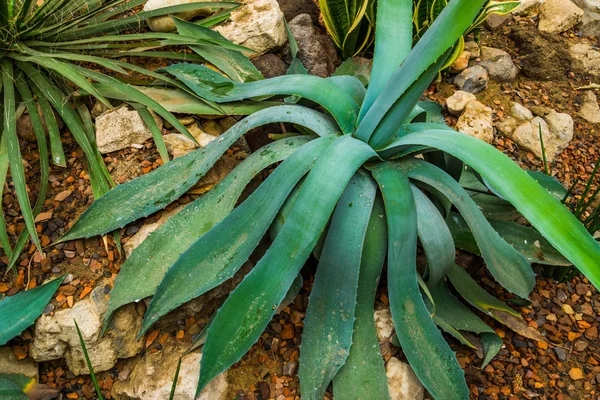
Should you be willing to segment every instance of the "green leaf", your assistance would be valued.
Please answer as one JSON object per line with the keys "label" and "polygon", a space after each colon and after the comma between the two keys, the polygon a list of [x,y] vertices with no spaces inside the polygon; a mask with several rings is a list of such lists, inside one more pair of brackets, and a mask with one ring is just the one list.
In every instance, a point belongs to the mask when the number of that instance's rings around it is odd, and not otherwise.
{"label": "green leaf", "polygon": [[360,169],[350,181],[340,198],[332,218],[318,266],[304,322],[299,367],[300,388],[303,398],[318,400],[322,399],[328,386],[347,359],[353,342],[353,335],[361,259],[365,237],[377,191],[377,185],[366,171]]}
{"label": "green leaf", "polygon": [[[534,228],[525,226],[509,221],[504,221],[490,220],[491,227],[506,241],[510,244],[530,262],[545,265],[568,266],[573,265],[550,245],[546,239],[538,232]],[[447,220],[447,224],[451,231],[455,241],[456,246],[461,249],[476,254],[480,254],[479,248],[464,218],[456,213],[452,213]]]}
{"label": "green leaf", "polygon": [[298,57],[299,48],[296,40],[291,31],[288,23],[284,20],[285,28],[288,40],[290,51],[292,57],[292,61],[287,71],[287,75],[300,74],[308,74],[308,70],[306,68],[302,63]]}
{"label": "green leaf", "polygon": [[81,333],[80,329],[76,320],[74,320],[75,327],[79,338],[80,344],[82,348],[83,353],[86,364],[90,373],[90,376],[94,386],[97,395],[99,400],[103,400],[104,399],[101,392],[94,370],[92,366],[85,343]]}
{"label": "green leaf", "polygon": [[5,345],[8,341],[22,333],[25,329],[32,325],[41,314],[62,282],[65,277],[60,277],[43,285],[27,291],[19,293],[13,296],[8,296],[0,301],[0,325],[2,328],[0,331],[0,345]]}
{"label": "green leaf", "polygon": [[455,255],[455,246],[449,229],[443,217],[435,205],[431,202],[427,196],[414,186],[410,185],[416,206],[418,226],[418,236],[427,258],[428,272],[428,281],[430,285],[434,285],[446,276],[448,270],[454,265]]}
{"label": "green leaf", "polygon": [[416,266],[417,244],[417,214],[408,179],[398,164],[386,162],[370,167],[383,195],[387,217],[388,233],[388,289],[391,313],[402,349],[415,373],[428,391],[437,399],[469,399],[469,393],[462,370],[454,354],[433,321],[419,289]]}
{"label": "green leaf", "polygon": [[[0,139],[0,198],[3,198],[3,194],[9,165],[8,152],[6,141],[6,135],[2,135]],[[3,210],[0,205],[0,243],[2,246],[2,250],[7,257],[11,258],[13,253],[10,241],[6,228],[6,224]]]}
{"label": "green leaf", "polygon": [[[428,68],[434,64],[447,50],[451,48],[468,28],[486,0],[453,0],[444,10],[431,27],[408,55],[404,61],[385,83],[386,85],[362,119],[356,131],[356,136],[365,141],[369,141],[378,124],[398,100]],[[399,127],[397,125],[392,132],[381,132],[380,143],[386,143]]]}
{"label": "green leaf", "polygon": [[0,398],[7,400],[29,400],[29,398],[23,391],[23,386],[16,383],[12,380],[6,378],[6,375],[0,373]]}
{"label": "green leaf", "polygon": [[475,237],[488,269],[497,281],[504,287],[513,293],[525,298],[530,294],[535,284],[535,276],[527,260],[510,245],[499,236],[493,229],[477,206],[462,187],[444,171],[428,163],[414,159],[408,159],[401,162],[409,178],[422,182],[427,186],[432,187],[453,203],[467,222]]}
{"label": "green leaf", "polygon": [[[494,330],[487,325],[465,305],[448,291],[445,282],[440,282],[430,288],[432,296],[436,305],[434,320],[438,321],[440,319],[449,324],[460,336],[456,338],[469,346],[474,348],[474,345],[468,342],[459,331],[465,331],[480,334],[489,334],[489,336],[483,335],[485,343],[485,358],[481,368],[485,367],[501,348],[502,340],[495,334]],[[455,333],[447,332],[453,335]]]}
{"label": "green leaf", "polygon": [[530,176],[550,193],[553,197],[559,201],[561,201],[568,195],[568,191],[557,178],[551,176],[546,174],[541,171],[526,171]]}
{"label": "green leaf", "polygon": [[143,176],[127,183],[118,186],[110,192],[96,201],[80,218],[60,241],[64,241],[104,234],[120,228],[133,221],[151,214],[165,207],[178,198],[197,182],[214,164],[236,140],[249,130],[259,126],[273,122],[289,122],[299,124],[324,135],[336,133],[336,126],[330,120],[318,112],[300,106],[281,106],[257,112],[243,120],[205,147],[178,158]]}
{"label": "green leaf", "polygon": [[169,66],[164,69],[175,76],[202,98],[217,102],[231,102],[260,96],[281,95],[296,95],[313,101],[324,107],[335,118],[343,133],[352,133],[358,111],[358,106],[345,92],[334,83],[325,79],[308,75],[292,75],[277,77],[256,82],[239,83],[226,79],[222,75],[203,66],[184,63]]}
{"label": "green leaf", "polygon": [[366,93],[366,90],[364,86],[358,78],[351,76],[331,76],[328,80],[333,82],[337,85],[343,90],[358,104],[362,103]]}
{"label": "green leaf", "polygon": [[67,166],[64,152],[60,135],[60,131],[53,111],[49,103],[44,96],[43,97],[36,86],[32,86],[32,90],[36,94],[38,103],[40,107],[50,141],[50,145],[53,163],[58,166],[65,167]]}
{"label": "green leaf", "polygon": [[360,80],[361,83],[366,87],[368,86],[371,73],[371,68],[372,60],[360,57],[353,57],[346,60],[335,70],[332,76],[353,76]]}
{"label": "green leaf", "polygon": [[455,265],[450,271],[448,275],[451,283],[457,291],[469,304],[497,320],[519,334],[528,338],[539,341],[547,342],[545,338],[535,329],[529,327],[525,321],[521,318],[520,314],[499,300],[492,296],[475,282],[465,270],[460,267]]}
{"label": "green leaf", "polygon": [[[192,114],[203,116],[242,115],[249,115],[254,113],[263,109],[281,105],[281,102],[251,101],[235,102],[219,105],[221,110],[215,108],[194,96],[180,89],[171,89],[139,86],[136,89],[157,102],[168,111],[173,113]],[[114,89],[114,87],[110,85],[95,84],[95,87],[106,97],[128,102],[136,101],[133,97]]]}
{"label": "green leaf", "polygon": [[168,163],[170,160],[167,148],[163,138],[161,130],[157,124],[154,118],[150,112],[147,108],[136,104],[134,106],[138,112],[144,123],[148,128],[151,132],[154,141],[158,151],[164,164]]}
{"label": "green leaf", "polygon": [[390,78],[409,54],[412,47],[413,38],[412,31],[412,0],[378,0],[377,5],[377,21],[375,39],[375,51],[371,76],[366,98],[360,110],[359,122],[362,120],[373,104],[385,88]]}
{"label": "green leaf", "polygon": [[26,184],[19,143],[16,131],[16,122],[15,93],[13,81],[15,78],[12,61],[5,58],[0,61],[1,62],[4,102],[4,131],[2,136],[6,138],[7,150],[12,180],[15,188],[20,209],[24,219],[27,230],[39,252],[42,253],[42,247],[36,231],[33,213],[29,199]]}
{"label": "green leaf", "polygon": [[398,146],[424,145],[442,150],[455,156],[477,171],[537,229],[549,242],[578,268],[596,287],[600,287],[600,244],[594,240],[581,223],[559,202],[508,157],[493,147],[479,140],[457,132],[435,130],[412,134],[395,141]]}
{"label": "green leaf", "polygon": [[335,138],[331,136],[313,141],[303,146],[284,161],[248,199],[206,233],[195,240],[167,271],[150,304],[142,325],[142,333],[161,317],[175,308],[217,286],[234,275],[249,257],[269,227],[286,198],[301,178],[309,171],[317,157],[326,150]]}
{"label": "green leaf", "polygon": [[[153,295],[168,269],[197,239],[226,217],[234,207],[244,189],[255,175],[268,166],[285,158],[313,138],[307,137],[295,137],[272,143],[252,154],[232,171],[227,177],[208,193],[193,202],[180,212],[170,218],[135,249],[121,268],[110,297],[109,306],[104,318],[106,328],[114,311],[124,305]],[[147,269],[148,259],[152,262],[153,268]],[[143,274],[144,280],[138,279]]]}
{"label": "green leaf", "polygon": [[265,255],[228,298],[217,314],[209,329],[201,363],[201,371],[198,393],[216,376],[241,358],[246,351],[254,344],[270,320],[315,245],[332,213],[337,202],[348,182],[358,168],[367,160],[377,155],[365,144],[348,136],[342,136],[335,141],[317,161],[304,183],[293,210],[277,237]]}
{"label": "green leaf", "polygon": [[[242,52],[213,45],[194,45],[190,47],[193,51],[228,75],[230,79],[240,82],[245,82],[261,80],[264,78],[262,74],[250,61]],[[177,29],[180,34],[205,39],[220,40],[225,41],[226,39],[220,33],[193,23],[182,20],[178,18],[174,18]]]}
{"label": "green leaf", "polygon": [[374,306],[376,294],[381,272],[385,259],[387,247],[387,229],[385,217],[385,209],[381,198],[376,197],[367,230],[361,260],[354,328],[350,353],[344,365],[335,377],[333,383],[333,389],[336,397],[348,400],[379,399],[389,399],[386,371],[380,349],[374,319]]}

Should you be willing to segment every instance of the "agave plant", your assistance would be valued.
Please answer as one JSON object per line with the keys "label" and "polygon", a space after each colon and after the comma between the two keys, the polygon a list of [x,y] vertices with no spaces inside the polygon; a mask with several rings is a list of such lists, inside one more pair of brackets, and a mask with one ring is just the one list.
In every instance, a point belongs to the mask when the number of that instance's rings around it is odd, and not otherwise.
{"label": "agave plant", "polygon": [[[529,333],[519,314],[481,289],[465,270],[455,265],[455,245],[448,225],[456,214],[465,221],[490,272],[497,282],[517,296],[527,297],[534,286],[534,274],[527,258],[499,236],[459,180],[466,163],[482,182],[516,208],[552,245],[582,271],[596,287],[600,286],[600,246],[574,216],[541,185],[496,148],[439,123],[439,107],[418,101],[459,40],[479,14],[486,0],[452,0],[413,48],[412,0],[379,0],[373,69],[368,90],[355,77],[339,76],[326,79],[307,75],[291,75],[247,83],[234,82],[198,64],[174,64],[164,69],[202,98],[222,104],[254,98],[303,97],[303,104],[318,104],[325,113],[301,105],[285,104],[254,112],[206,147],[172,161],[148,174],[116,188],[96,201],[61,240],[65,241],[103,234],[158,211],[185,193],[246,131],[270,123],[294,123],[303,134],[278,140],[253,153],[217,186],[171,218],[136,249],[122,267],[111,296],[107,319],[122,305],[153,295],[143,323],[142,334],[164,314],[230,279],[246,261],[269,229],[273,238],[271,246],[217,312],[206,329],[198,391],[241,358],[260,337],[312,252],[319,262],[304,323],[299,370],[301,395],[306,399],[322,399],[331,381],[336,399],[384,399],[389,397],[383,361],[379,352],[373,318],[375,294],[383,265],[387,264],[388,292],[393,321],[402,349],[420,380],[436,399],[468,399],[469,393],[461,367],[438,327],[474,348],[476,344],[464,331],[480,333],[487,363],[501,347],[501,339],[453,294],[458,293],[468,304],[527,335],[543,341],[544,337]],[[283,160],[251,195],[236,207],[242,191],[258,172]],[[418,242],[426,253],[426,267],[417,267]]]}
{"label": "agave plant", "polygon": [[[25,225],[13,249],[6,230],[4,218],[0,218],[0,245],[10,260],[9,267],[13,267],[30,236],[38,250],[43,253],[33,221],[43,206],[48,185],[49,157],[45,127],[49,137],[52,163],[65,167],[66,163],[55,113],[62,119],[87,157],[94,197],[98,198],[114,186],[97,150],[91,117],[81,95],[91,95],[106,106],[111,108],[110,98],[127,100],[138,108],[146,123],[155,125],[147,109],[155,111],[179,130],[195,140],[178,120],[156,101],[133,86],[122,82],[133,79],[131,72],[179,89],[187,89],[175,80],[122,60],[123,57],[154,57],[209,61],[237,80],[255,80],[263,77],[240,52],[245,49],[231,43],[208,27],[225,19],[240,4],[231,2],[217,2],[185,4],[129,15],[133,9],[144,4],[146,0],[46,0],[38,6],[31,0],[2,0],[0,4],[0,62],[1,72],[0,91],[2,95],[0,126],[3,132],[0,144],[0,183],[3,188],[9,167]],[[16,119],[27,109],[36,136],[40,157],[40,184],[37,201],[32,208],[29,200],[16,130]],[[134,33],[145,27],[146,19],[201,8],[220,12],[195,24],[178,21],[179,33]],[[169,160],[158,128],[150,126],[163,157]],[[160,50],[164,46],[190,46],[196,54]],[[217,111],[211,105],[202,103],[203,112]],[[98,69],[117,74],[121,80],[101,73]]]}

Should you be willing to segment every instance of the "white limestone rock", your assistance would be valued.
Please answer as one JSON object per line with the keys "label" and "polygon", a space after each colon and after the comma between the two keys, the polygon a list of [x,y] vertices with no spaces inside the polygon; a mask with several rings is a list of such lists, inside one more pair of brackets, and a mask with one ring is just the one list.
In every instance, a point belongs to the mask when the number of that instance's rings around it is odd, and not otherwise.
{"label": "white limestone rock", "polygon": [[538,27],[539,31],[554,34],[558,34],[566,31],[572,28],[582,20],[585,12],[569,0],[547,0],[540,6],[540,21]]}
{"label": "white limestone rock", "polygon": [[394,357],[391,357],[386,364],[386,373],[388,380],[388,388],[391,400],[422,400],[424,397],[424,388],[412,369],[408,364],[401,361]]}
{"label": "white limestone rock", "polygon": [[472,101],[467,104],[463,113],[457,123],[455,129],[460,132],[464,133],[489,143],[493,142],[494,130],[492,119],[492,109],[477,101]]}

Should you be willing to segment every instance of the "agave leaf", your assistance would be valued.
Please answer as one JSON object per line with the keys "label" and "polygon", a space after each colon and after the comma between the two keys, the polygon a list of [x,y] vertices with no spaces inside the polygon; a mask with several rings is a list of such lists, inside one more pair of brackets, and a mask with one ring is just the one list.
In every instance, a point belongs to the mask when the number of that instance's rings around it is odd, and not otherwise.
{"label": "agave leaf", "polygon": [[418,236],[427,257],[429,275],[428,280],[430,285],[434,285],[445,277],[445,276],[454,263],[455,257],[455,246],[450,232],[444,219],[434,204],[418,189],[415,186],[411,185],[412,192],[416,207],[418,226]]}
{"label": "agave leaf", "polygon": [[358,286],[354,328],[350,353],[345,363],[333,380],[334,395],[345,400],[382,399],[389,399],[387,380],[384,363],[380,350],[374,320],[374,304],[381,271],[384,263],[387,247],[387,229],[385,217],[385,209],[381,198],[376,197],[367,230],[362,254]]}
{"label": "agave leaf", "polygon": [[[423,74],[449,49],[450,49],[468,28],[486,0],[453,0],[444,10],[431,27],[389,79],[386,79],[386,85],[362,119],[356,131],[356,136],[364,141],[368,141],[384,116],[389,112],[396,102],[413,84]],[[398,126],[388,126],[393,130],[380,132],[379,143],[386,144],[396,131]]]}
{"label": "agave leaf", "polygon": [[477,171],[535,227],[549,242],[578,268],[596,287],[600,287],[600,244],[594,240],[581,223],[559,202],[508,157],[493,147],[479,140],[457,132],[431,130],[409,135],[397,140],[393,146],[427,146],[440,149],[458,158]]}
{"label": "agave leaf", "polygon": [[216,376],[241,358],[256,341],[273,316],[275,311],[311,252],[331,215],[337,202],[348,182],[358,168],[368,159],[376,156],[372,149],[362,142],[348,136],[342,136],[336,140],[318,160],[306,179],[293,210],[276,239],[261,260],[230,295],[218,312],[208,331],[207,341],[204,347],[201,363],[201,371],[198,393]]}
{"label": "agave leaf", "polygon": [[322,399],[328,386],[347,359],[353,342],[353,335],[361,259],[365,237],[377,191],[377,185],[366,171],[360,169],[349,182],[338,202],[325,240],[307,310],[302,337],[299,374],[302,397],[309,399]]}
{"label": "agave leaf", "polygon": [[[529,262],[545,265],[568,266],[573,265],[553,248],[543,236],[533,228],[525,226],[509,221],[503,221],[489,220],[490,223],[494,230],[498,232],[501,237],[510,244],[518,251],[525,256]],[[451,231],[455,241],[456,246],[461,249],[476,254],[480,254],[479,248],[465,220],[458,214],[452,213],[447,220],[447,224]]]}
{"label": "agave leaf", "polygon": [[11,174],[17,196],[18,201],[25,223],[27,230],[39,252],[42,253],[42,247],[36,231],[33,213],[29,199],[26,186],[25,175],[16,128],[15,90],[13,82],[15,77],[12,60],[5,58],[0,61],[3,85],[4,105],[3,121],[4,119],[4,131],[2,136],[6,138],[7,151]]}
{"label": "agave leaf", "polygon": [[327,79],[333,82],[337,85],[343,90],[358,104],[362,103],[366,94],[366,90],[364,86],[358,78],[351,76],[345,75],[340,76],[333,76]]}
{"label": "agave leaf", "polygon": [[353,57],[346,60],[336,69],[332,76],[353,76],[360,80],[364,87],[368,87],[371,71],[371,66],[372,60],[364,58],[358,57]]}
{"label": "agave leaf", "polygon": [[35,379],[30,378],[23,375],[13,374],[0,374],[0,398],[7,400],[48,400],[56,398],[60,391],[43,384],[36,383]]}
{"label": "agave leaf", "polygon": [[377,5],[377,20],[375,40],[375,51],[370,82],[365,101],[362,105],[359,118],[360,122],[387,85],[390,78],[405,59],[410,52],[413,40],[412,29],[412,0],[378,0]]}
{"label": "agave leaf", "polygon": [[300,106],[279,106],[252,114],[205,147],[178,158],[143,176],[127,183],[118,186],[110,192],[96,201],[90,208],[86,210],[72,228],[60,241],[64,241],[104,234],[115,230],[135,220],[148,215],[165,207],[184,193],[204,175],[235,141],[250,129],[273,122],[290,122],[305,126],[322,135],[334,134],[338,128],[328,118],[315,111]]}
{"label": "agave leaf", "polygon": [[411,179],[419,181],[426,185],[434,188],[451,201],[468,223],[475,237],[488,269],[499,283],[513,293],[525,298],[529,295],[535,284],[535,276],[528,261],[510,245],[503,240],[491,226],[477,206],[462,187],[444,171],[428,163],[414,159],[401,162],[407,174]]}
{"label": "agave leaf", "polygon": [[557,178],[551,176],[546,174],[541,171],[526,171],[530,176],[543,187],[557,200],[561,201],[568,195],[568,191]]}
{"label": "agave leaf", "polygon": [[[485,367],[501,348],[502,342],[492,329],[459,300],[448,291],[444,281],[430,287],[431,294],[436,305],[436,310],[434,318],[437,324],[438,319],[442,320],[450,325],[460,335],[456,338],[469,346],[474,347],[459,331],[465,331],[480,334],[490,334],[481,337],[484,342],[485,358],[481,368]],[[447,332],[454,335],[453,332]]]}
{"label": "agave leaf", "polygon": [[398,164],[387,162],[370,167],[375,178],[382,192],[386,210],[388,231],[388,284],[390,307],[394,323],[403,351],[419,379],[435,399],[467,399],[469,395],[463,372],[454,354],[433,321],[419,289],[416,266],[417,242],[417,214],[408,179]]}
{"label": "agave leaf", "polygon": [[358,105],[336,84],[325,79],[309,75],[290,75],[272,78],[256,82],[238,83],[227,79],[218,73],[200,65],[182,63],[169,66],[164,69],[176,77],[202,98],[217,102],[231,102],[260,96],[283,95],[296,95],[313,101],[324,107],[335,118],[343,133],[352,133],[358,111]]}
{"label": "agave leaf", "polygon": [[492,317],[512,330],[525,337],[538,341],[547,342],[547,340],[536,330],[527,325],[518,312],[517,312],[499,300],[492,296],[475,282],[464,269],[455,265],[450,271],[448,275],[451,283],[458,292],[469,304]]}
{"label": "agave leaf", "polygon": [[48,135],[50,140],[50,145],[53,163],[62,167],[66,167],[66,158],[64,152],[60,135],[60,131],[53,111],[48,101],[44,96],[42,96],[37,87],[32,85],[31,88],[37,97],[37,103],[39,104],[46,127],[48,131]]}
{"label": "agave leaf", "polygon": [[8,296],[0,301],[0,332],[0,345],[5,345],[8,341],[17,336],[34,323],[41,314],[62,282],[65,277],[60,277],[43,285],[27,291],[19,293],[13,296]]}
{"label": "agave leaf", "polygon": [[[205,102],[190,94],[180,89],[172,89],[148,87],[139,86],[136,89],[157,102],[168,111],[173,113],[192,114],[203,116],[238,115],[249,115],[254,113],[263,109],[281,105],[281,102],[269,102],[265,101],[261,102],[250,101],[236,102],[219,105],[220,110],[209,105]],[[128,102],[136,101],[132,97],[117,90],[112,85],[95,84],[95,86],[104,96],[115,99]]]}
{"label": "agave leaf", "polygon": [[[289,157],[248,199],[203,235],[191,244],[168,270],[157,289],[146,314],[142,326],[142,333],[161,317],[171,310],[217,286],[234,275],[248,258],[266,232],[286,198],[301,178],[309,171],[318,155],[324,152],[335,138],[331,136],[313,141],[303,146]],[[204,221],[204,227],[210,227],[210,221]],[[236,198],[232,198],[230,205],[233,206]]]}

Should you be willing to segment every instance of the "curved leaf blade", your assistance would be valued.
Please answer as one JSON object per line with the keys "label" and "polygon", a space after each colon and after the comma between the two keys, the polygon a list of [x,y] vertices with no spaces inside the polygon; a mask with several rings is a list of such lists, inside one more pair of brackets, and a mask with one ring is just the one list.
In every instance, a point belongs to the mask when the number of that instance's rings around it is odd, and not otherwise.
{"label": "curved leaf blade", "polygon": [[167,271],[150,304],[142,325],[142,333],[167,312],[217,286],[234,275],[249,257],[271,224],[281,206],[297,183],[310,169],[318,156],[330,146],[334,138],[333,136],[318,139],[307,144],[293,154],[269,176],[265,182],[245,201],[230,214],[192,244]]}
{"label": "curved leaf blade", "polygon": [[243,120],[205,147],[178,158],[139,178],[118,186],[107,194],[96,200],[60,241],[64,241],[104,234],[120,228],[137,219],[148,215],[165,207],[184,193],[204,175],[235,141],[250,129],[273,122],[286,122],[295,123],[306,127],[321,135],[334,134],[338,129],[330,120],[318,112],[300,106],[279,106],[257,112]]}
{"label": "curved leaf blade", "polygon": [[376,156],[372,149],[362,142],[347,136],[342,136],[335,141],[319,159],[305,180],[293,210],[270,248],[261,260],[232,293],[218,312],[209,329],[201,364],[201,371],[198,393],[216,376],[242,357],[245,352],[254,344],[266,326],[308,257],[322,232],[337,202],[348,182],[358,168],[367,160]]}
{"label": "curved leaf blade", "polygon": [[[233,209],[241,193],[255,175],[270,165],[286,158],[309,141],[311,137],[295,137],[272,143],[252,154],[235,168],[227,177],[208,193],[193,202],[169,219],[134,250],[121,268],[110,297],[108,310],[104,316],[106,326],[114,311],[124,305],[153,295],[167,271],[188,248],[200,237],[225,218]],[[153,268],[147,268],[150,262]],[[142,274],[145,279],[138,279]]]}
{"label": "curved leaf blade", "polygon": [[308,399],[322,399],[328,386],[347,359],[352,345],[361,259],[366,234],[377,190],[377,185],[365,170],[359,170],[350,181],[341,196],[334,212],[321,255],[310,297],[304,324],[300,354],[299,378],[302,397]]}
{"label": "curved leaf blade", "polygon": [[456,132],[433,130],[412,134],[397,140],[395,144],[400,146],[423,145],[440,149],[458,158],[477,171],[535,227],[549,242],[578,268],[596,287],[600,287],[600,244],[594,240],[584,227],[568,210],[507,156],[491,146],[475,138]]}
{"label": "curved leaf blade", "polygon": [[510,245],[494,230],[468,194],[452,177],[442,170],[429,163],[415,159],[411,160],[406,159],[401,163],[409,178],[419,181],[433,188],[451,201],[468,223],[475,237],[487,267],[497,281],[508,290],[522,297],[526,298],[532,290],[535,284],[535,276],[528,261]]}
{"label": "curved leaf blade", "polygon": [[361,260],[354,328],[350,353],[345,363],[333,380],[333,388],[335,396],[346,400],[381,399],[389,399],[386,373],[382,355],[380,351],[374,319],[374,305],[377,289],[387,250],[387,227],[385,217],[385,209],[381,197],[376,197],[366,234]]}
{"label": "curved leaf blade", "polygon": [[13,296],[9,296],[0,301],[0,345],[4,345],[11,339],[18,335],[35,322],[35,321],[41,314],[62,282],[65,277],[60,277],[43,285],[27,291],[19,293]]}
{"label": "curved leaf blade", "polygon": [[469,399],[469,393],[462,370],[454,354],[433,321],[419,289],[416,266],[417,244],[417,214],[408,179],[398,164],[389,162],[375,165],[371,170],[383,194],[387,218],[388,232],[388,290],[393,321],[403,350],[416,374],[427,390],[437,399]]}

